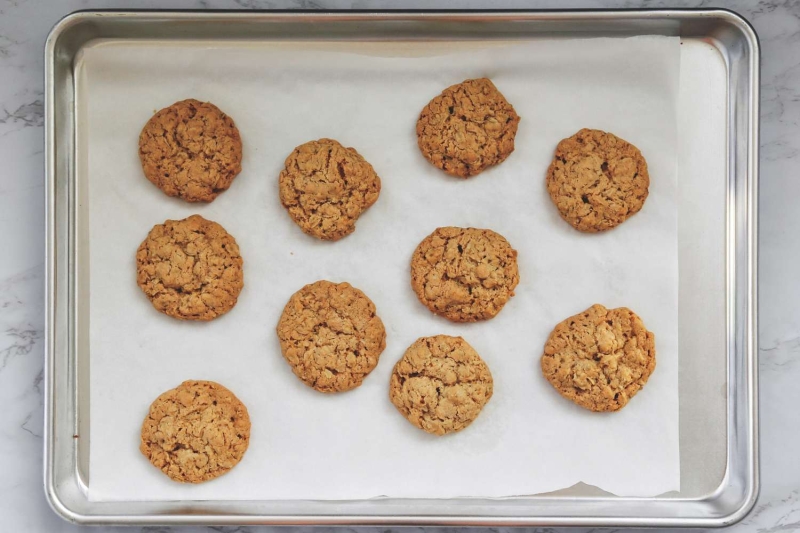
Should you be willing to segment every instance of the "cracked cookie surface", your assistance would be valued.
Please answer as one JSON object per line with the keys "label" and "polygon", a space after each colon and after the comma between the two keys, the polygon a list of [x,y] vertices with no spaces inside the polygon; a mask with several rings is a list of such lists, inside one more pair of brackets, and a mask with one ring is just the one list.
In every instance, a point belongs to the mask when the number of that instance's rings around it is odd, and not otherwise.
{"label": "cracked cookie surface", "polygon": [[493,379],[488,366],[472,347],[463,338],[444,335],[420,338],[411,345],[395,366],[390,381],[390,399],[400,413],[415,426],[435,435],[444,435],[462,430],[474,421],[493,394]]}
{"label": "cracked cookie surface", "polygon": [[286,158],[284,170],[279,175],[279,192],[281,202],[297,225],[307,234],[325,240],[337,240],[355,231],[355,224],[360,215],[378,200],[381,188],[381,181],[372,166],[353,148],[348,148],[331,139],[322,139],[301,144]]}
{"label": "cracked cookie surface", "polygon": [[513,295],[519,280],[517,253],[503,236],[491,230],[471,228],[444,227],[437,229],[420,243],[412,256],[411,265],[411,284],[419,300],[434,313],[457,322],[470,322],[489,319],[495,316]]}
{"label": "cracked cookie surface", "polygon": [[243,287],[243,261],[235,240],[220,224],[205,219],[197,214],[182,220],[168,220],[153,227],[137,251],[137,283],[157,310],[178,319],[208,321],[220,316],[233,308]]}
{"label": "cracked cookie surface", "polygon": [[162,394],[152,403],[141,429],[140,451],[155,466],[172,479],[179,482],[199,483],[213,479],[226,473],[240,462],[249,445],[251,423],[246,407],[232,392],[221,385],[211,381],[185,381],[181,385]]}
{"label": "cracked cookie surface", "polygon": [[211,202],[222,192],[228,189],[241,170],[242,144],[239,132],[232,119],[213,104],[187,98],[159,111],[146,123],[139,137],[139,155],[145,177],[168,195],[181,198],[190,202]]}
{"label": "cracked cookie surface", "polygon": [[347,283],[333,283],[324,279],[303,287],[293,295],[285,307],[277,327],[282,353],[295,375],[309,386],[320,392],[342,392],[358,387],[369,373],[374,369],[386,344],[386,335],[384,325],[376,313],[375,305],[363,292]]}
{"label": "cracked cookie surface", "polygon": [[624,407],[637,392],[645,385],[655,368],[656,356],[654,335],[646,329],[640,317],[627,308],[606,309],[603,305],[595,304],[584,312],[570,317],[557,325],[546,342],[541,360],[541,368],[545,377],[562,396],[587,409],[594,411],[616,411]]}
{"label": "cracked cookie surface", "polygon": [[454,176],[465,178],[478,174],[488,167],[502,163],[514,150],[514,141],[520,119],[512,106],[488,78],[466,80],[447,88],[438,96],[432,99],[422,111],[416,126],[419,148],[426,159],[435,166]]}
{"label": "cracked cookie surface", "polygon": [[647,197],[650,180],[646,161],[637,147],[614,135],[600,130],[582,129],[573,136],[563,140],[557,146],[554,158],[547,172],[546,183],[549,194],[564,220],[580,231],[587,232],[599,232],[614,228],[641,210]]}

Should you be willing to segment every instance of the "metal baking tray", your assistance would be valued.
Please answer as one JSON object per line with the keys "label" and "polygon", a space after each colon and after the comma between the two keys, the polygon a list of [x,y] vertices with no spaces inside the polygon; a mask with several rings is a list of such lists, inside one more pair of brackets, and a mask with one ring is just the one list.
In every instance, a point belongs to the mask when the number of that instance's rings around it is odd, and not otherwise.
{"label": "metal baking tray", "polygon": [[[77,12],[62,19],[51,32],[45,46],[46,118],[46,237],[45,492],[53,510],[69,521],[88,524],[218,524],[568,526],[725,526],[742,519],[754,505],[758,492],[757,329],[757,225],[759,81],[759,43],[753,28],[739,15],[726,10],[659,10],[437,12],[201,12],[133,11]],[[584,484],[544,495],[495,499],[415,499],[381,498],[353,501],[191,501],[97,503],[89,501],[89,360],[86,339],[88,298],[85,218],[80,216],[88,201],[81,194],[77,137],[84,126],[78,119],[75,71],[81,49],[95,39],[133,39],[167,43],[180,38],[201,45],[223,40],[282,40],[289,43],[313,40],[378,41],[564,38],[635,35],[678,35],[683,43],[679,117],[679,278],[681,491],[650,498],[615,497]]]}

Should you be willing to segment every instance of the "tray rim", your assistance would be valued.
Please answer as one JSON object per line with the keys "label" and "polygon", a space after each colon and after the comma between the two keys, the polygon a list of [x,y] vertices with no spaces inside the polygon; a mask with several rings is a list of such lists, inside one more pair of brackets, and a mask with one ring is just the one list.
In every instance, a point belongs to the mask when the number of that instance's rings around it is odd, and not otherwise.
{"label": "tray rim", "polygon": [[[257,524],[284,525],[380,525],[520,526],[648,526],[723,527],[742,520],[755,504],[759,490],[758,460],[757,257],[760,46],[757,35],[748,21],[734,11],[725,8],[651,9],[631,9],[479,10],[171,10],[125,9],[81,10],[66,15],[52,29],[45,42],[45,218],[46,236],[45,323],[44,484],[46,499],[53,510],[65,520],[85,524],[209,524],[232,525]],[[745,477],[735,481],[745,493],[729,512],[719,517],[682,517],[678,514],[660,517],[561,516],[399,515],[318,514],[314,515],[199,514],[191,513],[137,515],[76,511],[60,494],[56,470],[56,363],[59,334],[70,336],[73,322],[56,320],[58,313],[67,314],[69,305],[57,291],[74,296],[74,276],[65,275],[59,288],[59,260],[66,260],[67,271],[74,264],[69,238],[73,233],[74,216],[69,207],[75,200],[67,189],[59,195],[54,74],[60,39],[74,26],[97,17],[113,18],[208,19],[223,17],[236,20],[258,17],[322,17],[331,22],[345,18],[368,19],[429,18],[439,16],[482,19],[524,15],[535,20],[573,21],[589,19],[621,20],[719,17],[732,27],[747,44],[749,61],[746,78],[748,107],[742,111],[736,106],[737,98],[731,95],[728,106],[728,148],[727,291],[735,296],[727,301],[728,373],[728,455],[725,475],[719,487],[710,494],[695,498],[661,498],[665,502],[713,502],[727,506],[726,482],[732,482],[731,477]],[[646,501],[660,498],[578,497],[573,499],[601,502]],[[57,210],[60,196],[66,196],[68,229],[59,228]],[[743,472],[731,473],[731,456],[735,452],[744,462]],[[743,146],[737,146],[734,130],[738,127],[748,132]],[[73,360],[75,347],[65,343],[67,367]],[[536,496],[538,500],[565,500],[563,496]],[[69,390],[66,396],[76,403],[77,390]],[[737,185],[746,200],[736,203]],[[70,171],[66,179],[68,188],[75,176]],[[725,56],[729,85],[731,64]],[[68,377],[68,385],[75,389],[75,377]],[[75,481],[83,483],[75,466]],[[745,175],[737,181],[737,171]]]}

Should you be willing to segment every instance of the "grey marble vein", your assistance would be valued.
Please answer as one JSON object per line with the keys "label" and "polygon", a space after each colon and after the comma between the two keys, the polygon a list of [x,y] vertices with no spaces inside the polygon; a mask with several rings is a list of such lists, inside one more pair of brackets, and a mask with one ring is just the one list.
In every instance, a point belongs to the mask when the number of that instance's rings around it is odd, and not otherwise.
{"label": "grey marble vein", "polygon": [[16,357],[26,355],[31,353],[37,340],[41,339],[42,335],[42,331],[30,328],[26,329],[22,328],[10,328],[4,332],[10,338],[9,345],[0,351],[0,371],[3,371],[12,357]]}
{"label": "grey marble vein", "polygon": [[[71,532],[83,529],[58,519],[48,508],[42,491],[43,277],[43,43],[50,28],[62,16],[77,9],[134,7],[141,8],[302,9],[473,8],[728,7],[745,15],[758,31],[763,52],[761,127],[762,165],[760,239],[760,299],[761,439],[762,491],[755,510],[733,529],[766,533],[800,531],[800,430],[797,413],[800,397],[800,274],[800,218],[797,214],[800,195],[800,43],[800,0],[722,1],[700,0],[577,0],[564,3],[556,0],[407,0],[223,0],[66,0],[62,1],[0,0],[0,160],[4,169],[0,173],[0,295],[0,513],[0,532]],[[195,527],[185,528],[147,527],[135,531],[163,533],[266,531],[270,528]],[[318,529],[317,533],[336,531],[383,533],[400,531],[396,528]],[[526,532],[555,533],[556,529],[538,528]],[[430,528],[425,533],[443,533],[445,528]],[[584,533],[614,530],[576,529]],[[422,528],[409,528],[402,531],[420,533]],[[506,528],[488,530],[506,533]],[[303,528],[286,528],[293,533]]]}
{"label": "grey marble vein", "polygon": [[20,105],[12,111],[4,108],[0,114],[0,124],[15,124],[19,123],[26,127],[41,127],[44,123],[44,107],[41,98],[31,102]]}

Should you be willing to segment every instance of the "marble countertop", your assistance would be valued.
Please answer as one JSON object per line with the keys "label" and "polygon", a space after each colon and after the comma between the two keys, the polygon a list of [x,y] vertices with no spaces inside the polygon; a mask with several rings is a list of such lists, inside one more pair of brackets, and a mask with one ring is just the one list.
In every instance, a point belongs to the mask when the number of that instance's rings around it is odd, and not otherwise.
{"label": "marble countertop", "polygon": [[[466,0],[458,2],[414,0],[405,3],[376,0],[209,0],[83,1],[0,0],[0,158],[5,169],[0,174],[0,220],[5,228],[0,239],[0,455],[0,531],[64,532],[82,529],[59,519],[47,506],[42,487],[43,276],[44,224],[43,101],[43,43],[52,25],[65,14],[78,9],[99,8],[300,8],[307,9],[464,7],[469,8],[729,7],[751,20],[761,38],[762,54],[760,233],[760,373],[761,495],[753,512],[733,530],[763,532],[800,531],[800,476],[798,407],[800,403],[800,313],[800,280],[796,266],[800,260],[800,218],[796,214],[800,185],[796,164],[800,163],[800,3],[796,0],[741,0],[714,3],[703,0],[647,0],[517,1]],[[234,531],[238,528],[173,528],[182,531]],[[171,528],[143,528],[148,531],[169,532]],[[371,533],[386,532],[384,528],[363,528]]]}

